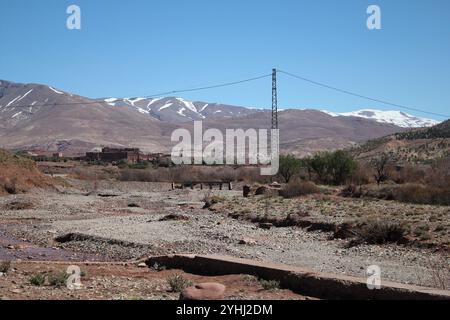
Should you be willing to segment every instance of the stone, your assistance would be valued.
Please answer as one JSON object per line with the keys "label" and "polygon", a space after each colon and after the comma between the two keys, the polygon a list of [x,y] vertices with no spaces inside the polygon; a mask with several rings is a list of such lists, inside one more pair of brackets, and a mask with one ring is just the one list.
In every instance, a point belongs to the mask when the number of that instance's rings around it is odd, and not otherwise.
{"label": "stone", "polygon": [[243,197],[247,198],[248,197],[249,197],[251,189],[250,186],[245,185],[243,188]]}
{"label": "stone", "polygon": [[140,268],[146,268],[147,266],[147,264],[145,263],[139,263],[138,266]]}
{"label": "stone", "polygon": [[160,219],[159,221],[163,222],[164,221],[188,221],[189,219],[189,217],[183,215],[173,214],[169,214]]}
{"label": "stone", "polygon": [[270,184],[270,187],[277,189],[281,189],[281,184],[278,183],[278,182],[274,182]]}
{"label": "stone", "polygon": [[262,229],[270,230],[273,226],[273,224],[271,223],[260,223],[259,226]]}
{"label": "stone", "polygon": [[19,289],[13,289],[9,291],[15,294],[19,294],[23,293],[23,290]]}
{"label": "stone", "polygon": [[267,192],[267,187],[263,186],[259,187],[258,187],[255,192],[255,194],[256,196],[261,195],[265,195]]}
{"label": "stone", "polygon": [[219,283],[202,283],[186,288],[180,295],[180,300],[190,300],[194,301],[211,300],[224,300],[225,296],[226,287]]}
{"label": "stone", "polygon": [[255,245],[257,244],[256,240],[255,240],[251,238],[246,237],[242,239],[239,242],[239,244],[246,245]]}

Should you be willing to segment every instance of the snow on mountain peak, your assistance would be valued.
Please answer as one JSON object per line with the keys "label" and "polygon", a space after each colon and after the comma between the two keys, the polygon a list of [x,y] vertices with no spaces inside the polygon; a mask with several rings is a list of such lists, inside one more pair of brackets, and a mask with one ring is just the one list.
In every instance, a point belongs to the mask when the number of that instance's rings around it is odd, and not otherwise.
{"label": "snow on mountain peak", "polygon": [[54,88],[50,86],[48,86],[49,89],[56,93],[61,95],[64,94],[64,93],[58,90],[57,90]]}
{"label": "snow on mountain peak", "polygon": [[[135,107],[140,113],[160,117],[162,112],[164,112],[164,118],[176,116],[180,119],[192,120],[197,119],[205,119],[215,115],[223,114],[224,117],[240,116],[249,112],[262,109],[234,107],[217,104],[213,104],[202,102],[193,102],[182,98],[170,97],[162,97],[153,99],[143,98],[135,98],[119,99],[115,98],[103,99],[107,104],[113,106],[120,105],[121,100],[125,105]],[[372,109],[363,109],[358,111],[339,113],[322,110],[320,111],[334,117],[354,117],[367,119],[375,121],[379,123],[390,124],[404,128],[409,128],[430,127],[438,124],[440,121],[424,118],[414,116],[401,111],[388,111]],[[280,109],[280,112],[284,111]]]}
{"label": "snow on mountain peak", "polygon": [[334,117],[342,116],[351,117],[356,117],[374,120],[380,123],[384,123],[391,124],[404,128],[409,128],[430,127],[439,124],[439,121],[431,119],[417,117],[400,111],[394,111],[392,110],[388,111],[369,109],[357,110],[359,111],[340,113],[335,113],[326,111],[322,111]]}
{"label": "snow on mountain peak", "polygon": [[194,104],[192,102],[185,100],[181,98],[176,98],[176,100],[177,100],[183,104],[190,110],[196,113],[198,113],[198,111]]}

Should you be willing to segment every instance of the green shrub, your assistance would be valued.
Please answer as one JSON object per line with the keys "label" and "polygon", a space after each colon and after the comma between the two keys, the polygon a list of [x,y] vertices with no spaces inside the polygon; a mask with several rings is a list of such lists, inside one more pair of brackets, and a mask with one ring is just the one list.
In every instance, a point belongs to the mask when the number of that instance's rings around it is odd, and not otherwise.
{"label": "green shrub", "polygon": [[54,287],[59,288],[66,286],[69,275],[65,272],[61,271],[62,272],[58,272],[50,273],[48,276],[48,280],[50,285]]}
{"label": "green shrub", "polygon": [[46,275],[42,273],[38,273],[34,275],[29,279],[29,280],[32,285],[36,286],[40,286],[44,285],[46,279]]}
{"label": "green shrub", "polygon": [[188,279],[184,278],[182,275],[176,274],[168,277],[167,280],[168,283],[172,292],[180,292],[184,290],[186,288],[192,286],[193,282]]}
{"label": "green shrub", "polygon": [[280,289],[280,282],[275,280],[270,280],[260,279],[259,282],[263,288],[265,290],[269,291],[276,290]]}
{"label": "green shrub", "polygon": [[289,183],[293,177],[299,174],[302,164],[301,160],[298,159],[291,155],[286,155],[288,156],[280,156],[279,161],[279,175],[283,178],[286,183]]}
{"label": "green shrub", "polygon": [[328,184],[341,185],[345,183],[351,176],[357,167],[357,163],[351,154],[345,151],[340,150],[332,152],[322,152],[315,155],[314,157],[305,159],[305,162],[309,169],[316,174],[317,178],[320,182]]}

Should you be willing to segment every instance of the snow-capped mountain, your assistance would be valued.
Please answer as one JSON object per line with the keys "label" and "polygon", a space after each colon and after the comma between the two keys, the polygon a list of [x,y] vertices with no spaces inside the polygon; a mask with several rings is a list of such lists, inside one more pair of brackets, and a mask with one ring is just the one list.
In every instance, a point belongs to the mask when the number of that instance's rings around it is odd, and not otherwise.
{"label": "snow-capped mountain", "polygon": [[217,103],[195,102],[186,100],[182,98],[169,97],[163,98],[128,98],[124,99],[110,98],[104,100],[109,106],[116,107],[132,107],[142,114],[150,116],[162,121],[174,123],[179,123],[188,122],[196,120],[202,120],[222,118],[231,118],[244,116],[262,111],[261,110],[222,104]]}
{"label": "snow-capped mountain", "polygon": [[342,116],[349,117],[357,117],[361,118],[370,119],[380,123],[392,124],[404,128],[410,128],[431,127],[440,123],[440,122],[436,120],[418,117],[399,111],[388,111],[369,109],[364,109],[359,111],[340,113],[335,113],[326,111],[322,111],[334,117]]}
{"label": "snow-capped mountain", "polygon": [[[0,80],[0,148],[59,151],[79,154],[99,146],[135,146],[149,152],[166,152],[170,149],[171,141],[170,136],[173,131],[181,127],[189,128],[194,120],[204,120],[204,128],[244,128],[270,128],[270,110],[242,107],[216,103],[200,102],[193,102],[182,98],[168,97],[161,98],[93,99],[69,93],[52,86],[37,84],[23,84]],[[290,109],[281,111],[279,117],[283,150],[303,155],[339,147],[344,147],[368,140],[400,132],[410,127],[429,126],[438,121],[418,118],[396,111],[365,110],[341,114],[308,109]]]}

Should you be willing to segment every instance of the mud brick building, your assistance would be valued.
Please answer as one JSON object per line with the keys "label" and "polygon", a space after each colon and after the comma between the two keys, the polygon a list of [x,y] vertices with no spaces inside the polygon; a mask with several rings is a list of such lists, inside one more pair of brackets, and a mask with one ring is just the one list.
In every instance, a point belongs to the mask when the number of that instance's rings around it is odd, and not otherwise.
{"label": "mud brick building", "polygon": [[141,155],[140,149],[136,148],[111,148],[105,147],[107,148],[103,148],[101,152],[92,152],[86,153],[86,161],[94,162],[117,163],[123,161],[130,163],[138,163],[147,159],[142,153]]}

